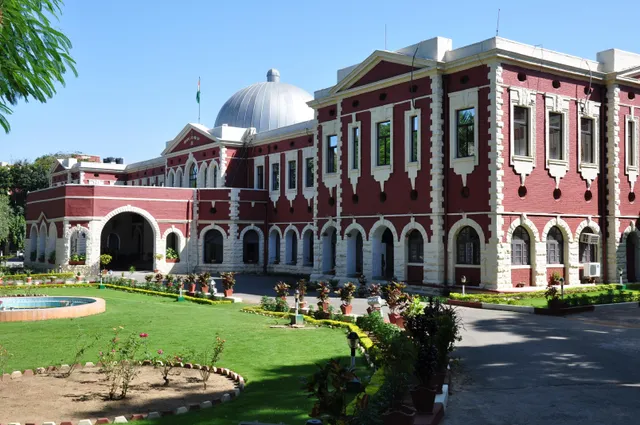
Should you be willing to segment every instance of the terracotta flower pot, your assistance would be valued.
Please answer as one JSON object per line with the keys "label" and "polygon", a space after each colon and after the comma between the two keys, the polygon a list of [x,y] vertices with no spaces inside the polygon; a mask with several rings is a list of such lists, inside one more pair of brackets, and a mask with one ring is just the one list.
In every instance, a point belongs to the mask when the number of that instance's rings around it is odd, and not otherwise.
{"label": "terracotta flower pot", "polygon": [[196,289],[196,285],[195,283],[191,283],[190,285],[190,289],[189,292],[191,293],[195,293]]}
{"label": "terracotta flower pot", "polygon": [[26,283],[32,283],[32,277],[27,277],[26,279]]}
{"label": "terracotta flower pot", "polygon": [[408,406],[403,405],[399,409],[395,409],[387,411],[382,414],[383,422],[384,425],[413,425],[415,418],[416,410]]}
{"label": "terracotta flower pot", "polygon": [[76,276],[75,278],[76,282],[80,282],[82,280],[82,276]]}
{"label": "terracotta flower pot", "polygon": [[299,301],[299,308],[301,309],[305,309],[307,306],[307,302],[305,301]]}
{"label": "terracotta flower pot", "polygon": [[351,314],[352,312],[352,306],[351,304],[347,305],[344,305],[344,304],[340,306],[340,308],[342,312],[342,314],[347,315]]}
{"label": "terracotta flower pot", "polygon": [[414,387],[410,389],[410,393],[413,404],[417,411],[423,413],[432,413],[437,392],[435,388],[428,388],[420,385]]}
{"label": "terracotta flower pot", "polygon": [[329,310],[329,302],[319,302],[318,305],[319,309],[320,309],[325,312],[328,312]]}
{"label": "terracotta flower pot", "polygon": [[231,297],[233,294],[233,290],[232,288],[230,289],[223,289],[224,296],[227,297]]}

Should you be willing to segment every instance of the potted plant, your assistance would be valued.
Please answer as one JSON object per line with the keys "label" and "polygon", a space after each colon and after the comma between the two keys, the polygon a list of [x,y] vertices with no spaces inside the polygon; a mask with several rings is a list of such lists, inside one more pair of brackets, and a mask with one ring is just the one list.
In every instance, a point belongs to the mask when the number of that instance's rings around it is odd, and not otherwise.
{"label": "potted plant", "polygon": [[188,292],[193,295],[196,291],[196,277],[193,273],[189,273],[186,277],[186,282],[189,286],[189,290]]}
{"label": "potted plant", "polygon": [[76,282],[81,282],[82,278],[81,272],[78,271],[76,274],[75,278]]}
{"label": "potted plant", "polygon": [[352,369],[342,365],[336,360],[332,359],[323,365],[318,365],[318,370],[310,377],[305,380],[305,389],[310,398],[316,399],[311,411],[310,416],[314,418],[318,418],[330,425],[335,425],[345,423],[346,415],[348,387],[349,383],[354,381],[357,377]]}
{"label": "potted plant", "polygon": [[551,276],[549,281],[549,285],[560,285],[561,281],[560,280],[562,277],[560,273],[556,271],[554,271]]}
{"label": "potted plant", "polygon": [[317,298],[319,301],[317,304],[320,311],[328,313],[329,309],[329,304],[328,300],[331,291],[327,283],[323,281],[318,283],[317,292],[318,293]]}
{"label": "potted plant", "polygon": [[385,386],[388,392],[387,395],[390,399],[385,411],[381,414],[384,425],[412,425],[416,414],[416,410],[404,404],[407,394],[411,377],[414,373],[417,356],[416,344],[402,332],[397,332],[380,343],[385,379]]}
{"label": "potted plant", "polygon": [[[154,257],[157,261],[158,262],[162,260],[164,256],[162,255],[164,254],[157,253],[159,254],[155,254]],[[154,269],[154,273],[159,273],[159,269],[157,267]]]}
{"label": "potted plant", "polygon": [[343,315],[350,315],[352,311],[352,307],[351,303],[354,297],[354,294],[356,290],[356,286],[351,282],[348,282],[343,285],[344,286],[335,292],[340,296],[342,303],[340,307]]}
{"label": "potted plant", "polygon": [[48,263],[51,264],[55,264],[56,254],[55,250],[51,252],[50,253],[48,259]]}
{"label": "potted plant", "polygon": [[171,248],[167,248],[165,258],[166,256],[166,262],[169,263],[176,263],[180,262],[180,258],[179,255],[175,249]]}
{"label": "potted plant", "polygon": [[548,308],[554,310],[566,307],[566,305],[564,301],[560,299],[557,288],[553,286],[549,285],[546,290],[544,294],[547,301]]}
{"label": "potted plant", "polygon": [[231,297],[233,294],[233,289],[236,283],[235,272],[222,272],[220,274],[222,278],[222,283],[224,295],[226,297]]}
{"label": "potted plant", "polygon": [[404,309],[411,303],[411,297],[404,292],[405,284],[404,284],[393,281],[382,287],[383,297],[387,303],[390,311],[389,316],[389,321],[402,329],[404,325],[404,320],[401,314]]}
{"label": "potted plant", "polygon": [[161,274],[163,273],[156,273],[154,277],[154,279],[157,285],[161,285],[162,282],[164,278],[165,277]]}
{"label": "potted plant", "polygon": [[106,273],[106,266],[111,263],[112,259],[112,256],[108,254],[103,254],[101,255],[100,256],[100,262],[103,267],[103,274]]}
{"label": "potted plant", "polygon": [[286,301],[286,299],[289,294],[290,286],[286,283],[282,281],[280,281],[275,285],[274,289],[277,295],[281,300]]}
{"label": "potted plant", "polygon": [[199,284],[200,283],[201,288],[201,292],[208,295],[209,283],[211,276],[211,274],[207,272],[200,273],[197,278]]}
{"label": "potted plant", "polygon": [[296,290],[298,291],[299,297],[299,308],[301,309],[305,309],[307,305],[307,301],[306,303],[305,298],[307,291],[307,283],[306,279],[300,279],[299,281],[298,279],[296,286]]}
{"label": "potted plant", "polygon": [[367,309],[368,314],[375,312],[373,311],[379,312],[381,308],[382,302],[380,284],[371,284],[368,289],[368,294],[367,303],[369,306]]}

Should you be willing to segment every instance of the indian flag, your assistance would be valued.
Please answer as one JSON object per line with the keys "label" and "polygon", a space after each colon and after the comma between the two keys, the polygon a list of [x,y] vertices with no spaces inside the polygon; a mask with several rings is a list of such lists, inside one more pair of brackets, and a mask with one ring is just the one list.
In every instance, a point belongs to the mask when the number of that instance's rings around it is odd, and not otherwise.
{"label": "indian flag", "polygon": [[200,76],[199,78],[197,88],[197,93],[196,98],[198,105],[200,102]]}

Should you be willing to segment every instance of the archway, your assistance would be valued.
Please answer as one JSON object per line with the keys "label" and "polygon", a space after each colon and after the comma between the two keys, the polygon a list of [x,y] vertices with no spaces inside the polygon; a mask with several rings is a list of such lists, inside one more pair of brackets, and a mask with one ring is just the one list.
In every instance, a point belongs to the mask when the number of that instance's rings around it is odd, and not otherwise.
{"label": "archway", "polygon": [[286,260],[286,264],[293,265],[297,264],[298,248],[298,238],[295,230],[291,229],[286,233],[285,238],[286,244],[285,248]]}
{"label": "archway", "polygon": [[314,249],[313,232],[310,228],[304,232],[303,237],[303,266],[313,266]]}
{"label": "archway", "polygon": [[206,232],[204,239],[204,256],[203,260],[205,264],[221,264],[223,261],[224,252],[223,243],[223,237],[220,231],[216,229],[211,229]]}
{"label": "archway", "polygon": [[280,264],[281,258],[280,259],[281,245],[281,239],[280,234],[278,230],[274,228],[271,231],[269,235],[269,263],[274,264]]}
{"label": "archway", "polygon": [[336,258],[336,253],[337,235],[335,227],[330,227],[323,233],[322,238],[322,272],[326,274],[335,274]]}
{"label": "archway", "polygon": [[627,236],[626,251],[627,282],[637,282],[637,274],[636,262],[638,261],[638,257],[637,253],[639,246],[639,240],[637,232],[633,231]]}
{"label": "archway", "polygon": [[362,233],[356,229],[347,234],[347,276],[351,277],[355,277],[363,273],[363,240]]}
{"label": "archway", "polygon": [[46,257],[47,235],[47,229],[45,224],[43,223],[40,227],[38,238],[38,242],[37,259],[38,262],[42,262],[46,261],[45,255]]}
{"label": "archway", "polygon": [[422,283],[424,276],[424,240],[422,235],[419,230],[415,229],[410,231],[406,238],[406,254],[405,259],[407,272],[405,281],[409,282],[416,283]]}
{"label": "archway", "polygon": [[101,232],[101,254],[108,254],[112,256],[112,260],[108,267],[114,270],[127,270],[132,266],[139,270],[152,270],[153,266],[155,247],[155,238],[153,229],[150,224],[144,217],[139,214],[130,212],[124,212],[114,216],[106,223]]}
{"label": "archway", "polygon": [[29,257],[31,261],[36,261],[37,259],[38,243],[38,231],[36,227],[32,225],[30,233],[30,245],[29,243],[30,252],[29,250],[30,257]]}
{"label": "archway", "polygon": [[385,226],[380,226],[373,235],[372,240],[372,275],[374,278],[390,280],[393,279],[395,273],[394,266],[394,238],[393,234],[389,228]]}

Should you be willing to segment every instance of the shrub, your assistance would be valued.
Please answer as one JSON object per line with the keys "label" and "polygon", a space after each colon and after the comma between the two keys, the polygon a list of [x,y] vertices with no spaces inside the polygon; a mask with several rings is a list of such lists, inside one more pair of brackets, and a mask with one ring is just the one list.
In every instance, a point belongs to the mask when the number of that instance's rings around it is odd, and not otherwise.
{"label": "shrub", "polygon": [[278,297],[287,297],[289,294],[290,286],[286,283],[282,281],[278,281],[274,288],[274,289]]}
{"label": "shrub", "polygon": [[296,286],[296,290],[298,291],[299,297],[299,301],[303,303],[307,292],[307,280],[305,279],[301,279],[297,281]]}
{"label": "shrub", "polygon": [[6,348],[1,345],[0,346],[0,379],[3,379],[3,375],[5,371],[5,369],[10,357],[12,356],[8,351]]}
{"label": "shrub", "polygon": [[319,301],[319,303],[323,303],[328,301],[331,290],[329,288],[328,284],[322,281],[318,283],[317,291],[318,293],[317,298]]}
{"label": "shrub", "polygon": [[112,256],[108,254],[104,254],[100,255],[100,262],[102,266],[106,268],[107,265],[111,263],[112,259]]}
{"label": "shrub", "polygon": [[168,377],[172,369],[180,363],[182,363],[185,355],[179,354],[165,354],[163,350],[159,349],[156,353],[158,354],[151,359],[151,360],[155,368],[159,368],[161,372],[162,377],[164,381],[164,386],[168,386],[170,382]]}
{"label": "shrub", "polygon": [[169,248],[166,249],[166,253],[165,257],[170,260],[179,260],[179,255],[175,249],[169,247]]}
{"label": "shrub", "polygon": [[344,305],[350,305],[354,297],[354,294],[356,290],[356,286],[351,282],[347,282],[344,286],[335,292],[339,295],[341,300]]}
{"label": "shrub", "polygon": [[276,303],[274,299],[265,295],[266,296],[262,296],[260,304],[262,309],[269,311],[276,311]]}
{"label": "shrub", "polygon": [[193,352],[192,359],[202,366],[199,370],[202,379],[204,390],[207,390],[207,382],[213,369],[219,360],[224,350],[224,345],[227,340],[221,339],[219,335],[216,335],[216,338],[213,344],[199,353]]}
{"label": "shrub", "polygon": [[221,272],[220,275],[222,279],[222,284],[223,288],[227,290],[231,289],[235,286],[236,282],[235,276],[235,272]]}
{"label": "shrub", "polygon": [[114,336],[110,341],[106,349],[99,353],[99,360],[102,365],[101,371],[106,375],[106,378],[109,383],[109,399],[113,400],[117,398],[122,399],[126,397],[130,384],[138,373],[138,355],[146,346],[145,342],[149,334],[143,333],[138,334],[132,333],[122,339],[119,334],[124,328],[121,326],[114,329]]}

